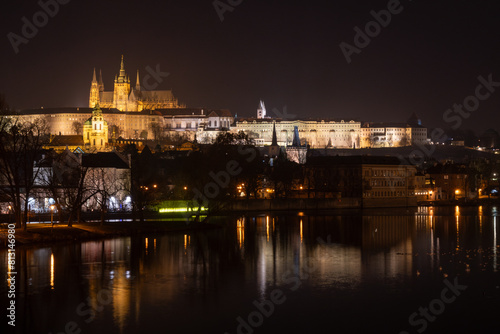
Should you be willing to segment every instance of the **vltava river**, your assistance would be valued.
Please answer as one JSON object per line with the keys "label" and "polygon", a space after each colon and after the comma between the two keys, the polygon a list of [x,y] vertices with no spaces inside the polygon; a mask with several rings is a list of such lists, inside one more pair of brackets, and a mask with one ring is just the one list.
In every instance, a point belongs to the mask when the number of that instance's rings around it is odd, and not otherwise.
{"label": "vltava river", "polygon": [[[500,307],[500,279],[498,267],[500,207],[430,208],[421,207],[417,209],[397,209],[317,214],[298,213],[288,214],[263,213],[213,219],[223,227],[218,229],[161,235],[157,234],[34,248],[17,247],[16,308],[16,333],[23,333],[341,333],[500,333],[498,318]],[[7,252],[3,249],[0,253],[1,276],[5,282],[0,289],[2,308],[7,308]],[[1,328],[7,328],[8,318],[3,317]]]}

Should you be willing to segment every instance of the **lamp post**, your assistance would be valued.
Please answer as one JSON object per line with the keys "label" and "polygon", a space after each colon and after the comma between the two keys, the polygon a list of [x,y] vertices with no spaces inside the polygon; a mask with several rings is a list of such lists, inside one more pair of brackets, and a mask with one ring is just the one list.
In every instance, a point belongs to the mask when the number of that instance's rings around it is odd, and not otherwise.
{"label": "lamp post", "polygon": [[53,212],[55,207],[53,206],[55,205],[51,205],[50,207],[51,215],[51,227],[53,232],[54,223],[53,220]]}

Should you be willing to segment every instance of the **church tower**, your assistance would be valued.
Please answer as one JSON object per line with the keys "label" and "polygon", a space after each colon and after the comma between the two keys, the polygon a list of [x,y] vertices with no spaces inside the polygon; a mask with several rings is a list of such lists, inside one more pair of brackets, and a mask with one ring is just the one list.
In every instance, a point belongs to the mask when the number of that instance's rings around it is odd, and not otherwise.
{"label": "church tower", "polygon": [[98,85],[99,87],[99,92],[104,92],[104,86],[102,78],[102,70],[100,70],[99,81]]}
{"label": "church tower", "polygon": [[114,87],[113,104],[113,108],[116,108],[121,111],[127,111],[128,109],[127,103],[128,103],[130,91],[130,78],[126,75],[124,65],[123,54],[121,60],[121,65],[119,74],[116,78],[115,76]]}
{"label": "church tower", "polygon": [[259,108],[257,110],[257,117],[258,119],[262,119],[266,118],[266,110],[265,106],[264,101],[260,100]]}
{"label": "church tower", "polygon": [[94,107],[92,113],[92,117],[87,120],[84,124],[83,129],[83,133],[84,145],[89,145],[89,146],[98,150],[104,150],[108,142],[108,126],[107,122],[103,118],[102,111],[97,103]]}
{"label": "church tower", "polygon": [[96,79],[96,74],[95,69],[94,67],[93,78],[93,79],[91,83],[90,95],[89,100],[89,106],[90,108],[94,108],[96,104],[100,103],[99,102],[99,96],[100,92],[99,89],[99,85]]}

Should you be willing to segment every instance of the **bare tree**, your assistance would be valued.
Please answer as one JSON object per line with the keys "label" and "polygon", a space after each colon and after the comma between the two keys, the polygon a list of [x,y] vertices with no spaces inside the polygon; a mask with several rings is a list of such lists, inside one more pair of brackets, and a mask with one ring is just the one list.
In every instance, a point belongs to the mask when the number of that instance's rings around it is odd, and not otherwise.
{"label": "bare tree", "polygon": [[91,197],[98,206],[101,212],[101,225],[104,224],[106,214],[108,211],[111,203],[111,199],[117,197],[120,192],[129,192],[129,185],[130,181],[125,170],[114,168],[98,167],[98,168],[90,168],[86,177],[89,190],[93,193]]}
{"label": "bare tree", "polygon": [[95,190],[89,187],[86,182],[86,178],[88,171],[88,167],[85,167],[80,164],[74,167],[71,172],[72,176],[72,182],[64,184],[62,188],[64,199],[65,197],[69,216],[68,217],[68,226],[71,227],[75,218],[78,223],[80,221],[82,206],[91,198],[95,195]]}
{"label": "bare tree", "polygon": [[1,114],[0,119],[0,178],[1,184],[0,191],[10,199],[14,213],[17,226],[22,227],[26,230],[26,223],[28,219],[29,199],[34,186],[34,181],[37,177],[38,169],[34,169],[34,163],[41,151],[42,147],[48,140],[48,127],[44,118],[37,118],[32,122],[21,121],[18,117]]}
{"label": "bare tree", "polygon": [[73,121],[71,127],[72,131],[77,135],[82,135],[83,133],[83,127],[82,123],[81,123],[77,121]]}
{"label": "bare tree", "polygon": [[124,132],[122,128],[118,125],[112,124],[109,128],[109,134],[114,137],[111,137],[114,139],[119,138],[123,133]]}
{"label": "bare tree", "polygon": [[68,213],[67,223],[70,228],[75,220],[80,223],[81,210],[84,203],[90,198],[95,195],[95,191],[89,188],[85,180],[88,171],[87,167],[82,166],[81,155],[77,155],[67,150],[53,159],[52,163],[52,167],[47,178],[42,178],[53,197],[56,206],[61,213],[65,209]]}
{"label": "bare tree", "polygon": [[153,139],[157,142],[158,142],[163,139],[163,134],[164,130],[161,125],[157,122],[154,121],[149,124],[149,129],[150,129],[153,136]]}

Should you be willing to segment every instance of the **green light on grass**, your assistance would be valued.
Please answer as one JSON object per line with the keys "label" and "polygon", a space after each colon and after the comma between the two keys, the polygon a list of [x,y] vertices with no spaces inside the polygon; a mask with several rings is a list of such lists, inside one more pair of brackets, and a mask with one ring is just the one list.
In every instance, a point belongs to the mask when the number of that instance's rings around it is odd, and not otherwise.
{"label": "green light on grass", "polygon": [[[194,212],[198,212],[198,210],[197,208],[185,207],[182,207],[178,208],[163,208],[159,209],[159,213],[170,213]],[[200,211],[207,211],[207,208],[201,206]]]}

